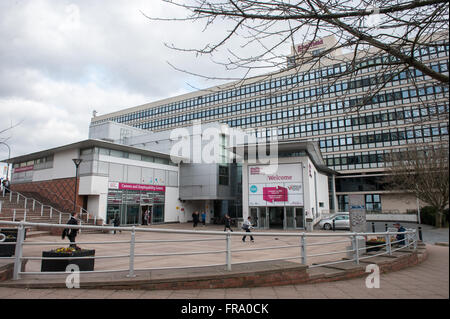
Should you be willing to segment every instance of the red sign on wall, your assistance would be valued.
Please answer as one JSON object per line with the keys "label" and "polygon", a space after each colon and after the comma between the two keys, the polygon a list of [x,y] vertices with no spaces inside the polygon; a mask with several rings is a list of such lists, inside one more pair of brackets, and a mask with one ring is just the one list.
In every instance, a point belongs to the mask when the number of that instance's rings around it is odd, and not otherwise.
{"label": "red sign on wall", "polygon": [[25,171],[29,171],[34,169],[34,165],[31,165],[29,166],[14,168],[14,173],[24,172]]}
{"label": "red sign on wall", "polygon": [[272,202],[276,201],[277,202],[287,202],[288,200],[288,192],[287,188],[279,186],[275,186],[277,187],[264,187],[263,190],[263,198],[265,201]]}
{"label": "red sign on wall", "polygon": [[119,189],[130,190],[150,191],[158,191],[165,192],[165,186],[151,185],[136,184],[124,183],[119,183]]}

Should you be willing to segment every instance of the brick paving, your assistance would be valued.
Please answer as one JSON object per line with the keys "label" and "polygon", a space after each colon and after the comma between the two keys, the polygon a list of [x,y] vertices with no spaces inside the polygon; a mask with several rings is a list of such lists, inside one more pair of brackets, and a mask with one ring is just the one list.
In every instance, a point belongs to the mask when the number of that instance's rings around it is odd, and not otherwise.
{"label": "brick paving", "polygon": [[[147,291],[143,290],[111,290],[89,289],[28,289],[0,287],[0,299],[97,299],[249,299],[381,299],[412,299],[416,298],[425,299],[430,298],[449,299],[449,247],[427,245],[428,259],[418,265],[405,269],[381,275],[380,288],[369,289],[365,287],[365,278],[360,278],[333,282],[252,288],[204,289]],[[125,239],[128,235],[115,235],[88,234],[79,236],[84,240],[94,240],[97,236],[100,241],[112,237],[116,240]],[[239,238],[233,239],[233,248],[242,243],[242,247],[257,247],[272,239],[261,237],[256,237],[256,244],[238,242]],[[203,249],[209,245],[216,245],[216,241],[210,242],[200,242]],[[48,238],[34,238],[33,241],[42,241],[50,239],[59,240],[53,236]],[[30,246],[30,253],[36,252],[34,246]],[[262,258],[256,254],[253,258]],[[208,261],[201,258],[201,262]],[[212,227],[206,227],[209,231]]]}

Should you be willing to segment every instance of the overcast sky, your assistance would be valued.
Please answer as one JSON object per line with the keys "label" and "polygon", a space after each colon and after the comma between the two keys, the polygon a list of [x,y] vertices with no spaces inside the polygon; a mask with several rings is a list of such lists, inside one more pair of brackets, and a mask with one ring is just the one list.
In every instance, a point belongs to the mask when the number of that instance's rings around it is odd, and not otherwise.
{"label": "overcast sky", "polygon": [[[93,109],[100,115],[193,91],[192,87],[205,88],[218,84],[174,70],[167,62],[182,68],[212,76],[223,76],[221,69],[209,62],[211,58],[204,58],[168,49],[163,43],[173,43],[180,47],[195,47],[198,42],[207,43],[217,32],[201,32],[204,26],[199,23],[154,22],[147,19],[141,12],[153,17],[176,16],[181,17],[183,12],[157,0],[116,0],[112,1],[98,0],[0,0],[0,112],[1,116],[0,131],[12,124],[20,124],[1,136],[11,148],[11,157],[17,156],[86,139]],[[8,149],[0,143],[0,160],[8,157]],[[218,27],[226,31],[227,26],[219,23]],[[283,48],[289,54],[289,47]]]}

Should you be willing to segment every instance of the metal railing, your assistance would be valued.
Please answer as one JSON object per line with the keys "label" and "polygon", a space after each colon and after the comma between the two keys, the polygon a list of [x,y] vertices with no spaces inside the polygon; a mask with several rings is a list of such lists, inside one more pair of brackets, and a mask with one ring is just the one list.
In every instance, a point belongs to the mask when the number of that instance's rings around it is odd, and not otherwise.
{"label": "metal railing", "polygon": [[[83,273],[103,273],[126,272],[128,277],[135,277],[135,272],[168,269],[177,269],[196,268],[216,266],[225,266],[230,272],[233,265],[251,262],[261,262],[299,259],[301,264],[308,265],[309,258],[347,254],[347,259],[340,259],[322,263],[314,263],[309,266],[310,268],[346,262],[354,262],[359,265],[360,260],[383,255],[390,255],[397,250],[408,248],[416,250],[418,239],[416,229],[411,229],[401,233],[406,237],[402,240],[391,240],[391,236],[397,236],[399,232],[359,233],[305,233],[237,232],[182,230],[147,228],[129,227],[64,225],[21,222],[1,222],[5,224],[18,226],[15,251],[15,257],[5,257],[14,260],[14,280],[20,279],[20,275],[40,275],[61,274],[61,272],[30,272],[20,271],[22,260],[67,259],[105,259],[128,258],[128,269],[116,269],[83,271]],[[130,240],[123,241],[85,242],[77,242],[71,244],[95,244],[104,245],[129,244],[129,251],[125,254],[82,257],[29,257],[23,256],[23,247],[29,245],[35,246],[44,245],[58,245],[67,244],[67,242],[24,242],[25,226],[38,225],[59,228],[84,229],[95,229],[105,231],[117,231],[130,232]],[[146,268],[135,268],[135,258],[153,257],[198,255],[202,254],[225,254],[224,262],[202,265],[180,265],[179,259],[174,266]],[[200,241],[225,241],[224,247],[216,250],[169,252],[148,254],[136,253],[136,245],[146,243],[174,243],[178,242],[187,243],[192,247],[191,243]],[[249,249],[232,249],[231,236],[245,236],[264,237],[269,236],[279,238],[295,239],[296,245],[283,245],[264,247],[253,247]],[[295,249],[297,253],[292,256],[288,256],[276,258],[267,258],[256,260],[247,260],[243,262],[232,262],[232,253],[268,251],[275,249],[280,250],[286,248]],[[139,232],[146,233],[155,233],[201,235],[211,235],[213,238],[190,238],[159,240],[137,240],[135,235]],[[384,247],[385,251],[372,255],[365,254],[366,247],[359,247],[359,242],[373,235],[384,237],[386,243],[369,248]],[[308,247],[332,244],[338,244],[348,243],[352,245],[343,250],[329,251],[314,254],[308,251]],[[320,237],[326,238],[345,237],[345,240],[332,240],[324,242],[308,242],[307,239]],[[397,248],[393,249],[393,244],[399,244]]]}
{"label": "metal railing", "polygon": [[[13,209],[13,214],[12,221],[16,221],[16,216],[18,211],[24,211],[23,218],[24,223],[27,217],[27,213],[29,210],[27,205],[31,205],[30,209],[34,212],[36,211],[37,205],[40,205],[40,216],[43,217],[45,208],[49,208],[49,216],[51,219],[55,215],[59,216],[58,223],[61,224],[66,221],[62,220],[63,216],[70,218],[71,214],[69,213],[62,212],[49,205],[46,205],[37,200],[33,198],[27,197],[21,193],[13,191],[8,188],[4,187],[2,193],[3,191],[3,197],[5,197],[6,190],[10,191],[9,192],[9,202],[13,202],[13,197],[15,197],[17,205],[20,201],[20,198],[24,199],[24,209],[16,209],[18,208]],[[2,211],[3,202],[0,202],[0,214]],[[15,193],[17,195],[12,195]]]}
{"label": "metal railing", "polygon": [[[49,197],[53,196],[54,197],[61,200],[66,202],[72,206],[73,206],[74,202],[73,200],[69,200],[54,192],[53,192],[47,188],[41,186],[37,184],[36,185],[37,187],[44,192],[45,192],[51,195],[50,196],[46,195]],[[86,222],[89,222],[89,218],[94,220],[94,224],[96,224],[97,218],[97,217],[94,213],[92,218],[90,218],[90,213],[82,207],[80,205],[76,204],[74,209],[79,209],[79,215],[81,220],[83,213],[86,217]]]}

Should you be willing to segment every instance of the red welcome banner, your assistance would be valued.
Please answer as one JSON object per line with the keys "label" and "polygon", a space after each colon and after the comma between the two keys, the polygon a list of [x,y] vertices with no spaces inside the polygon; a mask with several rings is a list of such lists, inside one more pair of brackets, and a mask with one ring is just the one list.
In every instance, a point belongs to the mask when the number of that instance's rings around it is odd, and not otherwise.
{"label": "red welcome banner", "polygon": [[30,165],[32,166],[28,166],[22,167],[14,168],[14,173],[24,172],[25,171],[29,171],[34,169],[34,165]]}
{"label": "red welcome banner", "polygon": [[287,188],[279,186],[275,187],[264,187],[263,190],[263,200],[270,202],[287,202],[288,200],[288,192]]}
{"label": "red welcome banner", "polygon": [[119,183],[119,189],[127,190],[131,190],[150,191],[158,191],[165,192],[165,186],[151,185],[136,184],[124,183]]}

